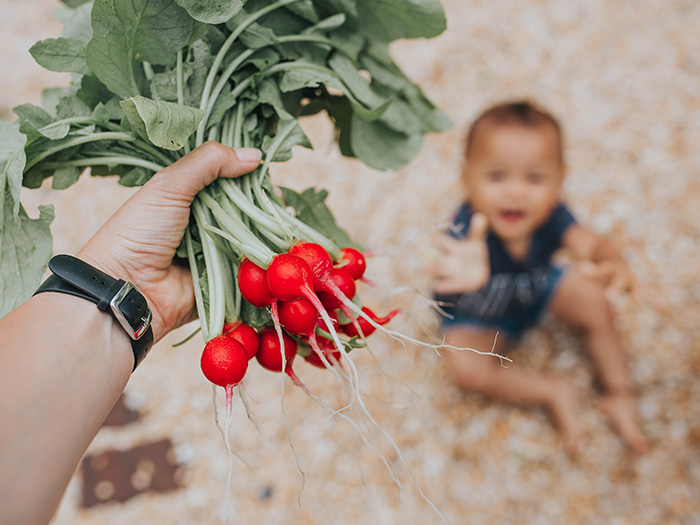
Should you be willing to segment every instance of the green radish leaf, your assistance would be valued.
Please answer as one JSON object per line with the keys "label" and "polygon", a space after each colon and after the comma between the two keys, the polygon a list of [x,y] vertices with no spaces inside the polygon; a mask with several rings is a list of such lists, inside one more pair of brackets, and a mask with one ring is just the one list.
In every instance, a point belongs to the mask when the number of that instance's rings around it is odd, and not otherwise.
{"label": "green radish leaf", "polygon": [[87,46],[86,56],[88,65],[93,72],[112,92],[121,97],[139,96],[144,85],[144,75],[137,63],[144,61],[157,65],[170,65],[174,63],[177,51],[187,44],[193,29],[193,21],[186,11],[170,0],[133,0],[121,2],[110,0],[96,0],[92,12],[92,22],[94,34]]}
{"label": "green radish leaf", "polygon": [[208,32],[210,27],[215,27],[202,22],[196,21],[193,24],[193,29],[188,42],[186,46],[189,46],[205,37]]}
{"label": "green radish leaf", "polygon": [[421,128],[423,133],[443,131],[451,127],[452,123],[448,117],[431,102],[427,98],[418,86],[405,76],[398,66],[394,63],[389,54],[388,45],[375,43],[360,58],[361,65],[369,71],[374,84],[377,84],[379,91],[383,90],[398,93],[410,107],[411,114],[421,122]]}
{"label": "green radish leaf", "polygon": [[50,114],[54,117],[56,116],[56,108],[60,100],[69,93],[75,92],[75,88],[59,88],[47,88],[42,91],[42,107]]}
{"label": "green radish leaf", "polygon": [[116,104],[119,110],[119,114],[113,119],[118,119],[122,116],[121,111],[118,107],[118,99],[107,89],[105,85],[101,82],[93,75],[87,75],[82,77],[79,88],[76,94],[77,98],[86,104],[89,108],[93,109],[100,103],[106,105],[110,103]]}
{"label": "green radish leaf", "polygon": [[315,4],[319,12],[326,15],[337,13],[343,13],[348,16],[356,19],[358,15],[357,4],[357,0],[315,0]]}
{"label": "green radish leaf", "polygon": [[348,57],[341,53],[336,52],[329,60],[329,66],[338,76],[343,83],[360,103],[369,108],[380,107],[387,101],[373,91],[369,83],[360,73],[357,67]]}
{"label": "green radish leaf", "polygon": [[272,326],[272,319],[269,311],[265,308],[259,308],[252,305],[243,299],[241,301],[241,309],[240,316],[242,321],[258,329],[268,326]]}
{"label": "green radish leaf", "polygon": [[422,133],[424,128],[423,124],[416,115],[411,106],[403,100],[399,99],[394,99],[382,116],[378,119],[385,124],[391,129],[397,132],[409,135],[417,133]]}
{"label": "green radish leaf", "polygon": [[364,34],[369,35],[374,39],[387,42],[403,38],[428,38],[436,36],[443,32],[446,27],[446,18],[440,0],[357,0],[359,15],[359,26]]}
{"label": "green radish leaf", "polygon": [[[54,218],[53,206],[39,206],[40,218],[30,219],[21,205],[16,216],[8,206],[4,206],[3,214],[0,218],[0,271],[0,317],[4,316],[29,298],[37,288],[44,273],[49,259],[52,254],[52,240],[49,226]],[[5,202],[14,199],[7,190],[5,194]]]}
{"label": "green radish leaf", "polygon": [[332,71],[325,71],[315,68],[294,68],[286,71],[282,74],[279,83],[279,90],[283,92],[289,92],[308,87],[318,87],[322,85],[338,85],[338,81]]}
{"label": "green radish leaf", "polygon": [[312,1],[310,0],[299,0],[295,2],[286,6],[286,9],[294,13],[300,17],[312,23],[317,23],[320,19]]}
{"label": "green radish leaf", "polygon": [[55,17],[64,24],[61,34],[63,38],[79,40],[86,43],[89,42],[93,34],[91,19],[92,1],[74,8],[60,9],[54,12]]}
{"label": "green radish leaf", "polygon": [[250,49],[255,49],[275,44],[278,41],[277,36],[271,29],[256,23],[254,23],[249,25],[239,38],[240,42]]}
{"label": "green radish leaf", "polygon": [[[150,86],[152,97],[156,100],[161,100],[175,102],[178,100],[177,88],[178,84],[178,77],[176,69],[170,69],[160,73],[155,74],[151,79]],[[183,84],[186,85],[192,75],[193,71],[192,65],[188,63],[184,63],[182,67]]]}
{"label": "green radish leaf", "polygon": [[359,245],[353,242],[347,232],[338,226],[332,213],[325,204],[325,200],[329,194],[327,190],[318,190],[315,188],[308,188],[301,193],[285,187],[280,187],[285,204],[292,207],[296,211],[298,219],[310,226],[334,242],[337,247],[353,247],[361,249]]}
{"label": "green radish leaf", "polygon": [[407,135],[394,131],[381,121],[369,122],[353,114],[350,130],[350,141],[352,150],[355,156],[371,167],[378,170],[395,170],[401,168],[416,156],[422,144],[422,134]]}
{"label": "green radish leaf", "polygon": [[391,103],[391,99],[383,100],[369,89],[367,81],[358,74],[360,80],[345,69],[340,65],[343,74],[352,85],[355,91],[361,94],[364,100],[358,99],[354,94],[352,89],[333,71],[317,64],[300,60],[289,62],[288,66],[281,76],[280,87],[281,91],[291,91],[306,87],[315,87],[322,84],[332,87],[342,92],[352,105],[355,113],[362,118],[369,121],[377,119]]}
{"label": "green radish leaf", "polygon": [[[257,22],[271,29],[277,36],[300,34],[310,25],[308,21],[285,8],[275,10],[269,13]],[[260,6],[256,1],[256,7],[251,7],[250,3],[236,16],[225,25],[232,31],[249,17],[254,14]]]}
{"label": "green radish leaf", "polygon": [[357,60],[361,52],[363,51],[367,44],[368,38],[357,31],[350,30],[347,23],[345,25],[328,35],[328,38],[336,42],[339,47],[354,60]]}
{"label": "green radish leaf", "polygon": [[217,98],[207,121],[209,127],[218,125],[221,121],[225,113],[235,105],[237,100],[232,92],[230,87],[226,86],[224,88]]}
{"label": "green radish leaf", "polygon": [[159,147],[170,150],[177,150],[183,147],[192,133],[196,131],[198,125],[205,114],[202,110],[195,108],[162,101],[157,101],[140,96],[125,99],[120,103],[126,115],[129,122],[141,136]]}
{"label": "green radish leaf", "polygon": [[90,172],[91,176],[98,176],[102,177],[119,176],[118,183],[123,186],[130,187],[140,186],[144,184],[153,176],[153,172],[141,167],[136,167],[114,164],[116,165],[95,165],[90,168]]}
{"label": "green radish leaf", "polygon": [[85,57],[86,47],[86,43],[76,39],[58,38],[53,39],[47,39],[34,44],[29,51],[39,65],[50,71],[59,72],[77,73],[82,75],[91,74]]}
{"label": "green radish leaf", "polygon": [[79,178],[83,168],[72,167],[74,166],[69,166],[64,168],[59,169],[54,172],[52,182],[52,189],[57,190],[63,190],[73,185]]}
{"label": "green radish leaf", "polygon": [[[255,52],[251,57],[247,59],[243,65],[251,65],[260,71],[264,70],[280,61],[280,55],[273,48],[263,48]],[[247,76],[247,72],[242,74]]]}
{"label": "green radish leaf", "polygon": [[[198,106],[200,102],[201,96],[209,70],[214,59],[210,51],[211,47],[205,41],[201,40],[192,44],[189,49],[189,55],[187,64],[192,72],[186,85],[187,89],[187,95],[186,102],[194,106]],[[212,34],[211,30],[208,34]]]}
{"label": "green radish leaf", "polygon": [[51,126],[54,120],[52,116],[42,108],[29,104],[24,104],[12,109],[19,117],[19,131],[31,138],[40,135],[53,140],[60,139],[66,136],[71,128],[68,124],[56,126]]}
{"label": "green radish leaf", "polygon": [[106,123],[112,120],[119,120],[124,117],[124,113],[116,98],[111,98],[106,104],[98,103],[93,110],[92,117],[93,118],[104,123]]}
{"label": "green radish leaf", "polygon": [[347,18],[345,14],[339,13],[331,16],[322,20],[316,24],[304,30],[303,34],[311,34],[319,32],[323,33],[337,30],[344,24]]}
{"label": "green radish leaf", "polygon": [[271,162],[282,162],[288,160],[292,157],[292,148],[295,146],[301,146],[312,149],[312,144],[301,128],[297,119],[288,119],[279,121],[277,133],[274,137],[266,136],[263,141],[262,147],[262,151],[269,155],[272,152]]}
{"label": "green radish leaf", "polygon": [[80,6],[89,2],[91,2],[91,0],[62,0],[63,3],[70,7],[76,7]]}
{"label": "green radish leaf", "polygon": [[294,117],[287,111],[280,92],[281,85],[281,81],[279,85],[271,79],[264,79],[259,85],[257,96],[258,100],[262,103],[272,106],[280,119],[290,119]]}
{"label": "green radish leaf", "polygon": [[350,137],[353,117],[352,104],[344,97],[334,96],[330,96],[326,98],[328,114],[334,122],[337,133],[336,139],[338,143],[341,152],[344,156],[351,157],[355,156],[352,150]]}
{"label": "green radish leaf", "polygon": [[132,187],[141,186],[147,182],[153,176],[153,172],[140,167],[136,167],[129,170],[124,174],[119,177],[119,184],[126,187]]}
{"label": "green radish leaf", "polygon": [[89,117],[92,113],[92,109],[84,102],[79,98],[75,96],[68,96],[61,99],[56,107],[57,118],[62,119],[66,119],[76,117]]}
{"label": "green radish leaf", "polygon": [[200,22],[211,24],[218,24],[225,23],[238,13],[246,3],[246,0],[174,0],[178,5],[187,10],[191,17]]}
{"label": "green radish leaf", "polygon": [[0,189],[3,193],[3,198],[0,202],[0,227],[5,217],[9,216],[16,217],[20,207],[19,198],[24,168],[26,164],[26,154],[24,148],[28,138],[19,131],[19,125],[0,119]]}

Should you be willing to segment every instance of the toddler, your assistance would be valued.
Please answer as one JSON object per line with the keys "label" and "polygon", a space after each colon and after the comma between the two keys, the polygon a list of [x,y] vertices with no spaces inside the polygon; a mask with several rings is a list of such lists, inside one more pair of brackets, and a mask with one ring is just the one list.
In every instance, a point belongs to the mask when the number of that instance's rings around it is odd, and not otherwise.
{"label": "toddler", "polygon": [[[462,174],[466,200],[455,215],[453,232],[437,241],[442,256],[432,266],[435,297],[446,304],[442,326],[449,344],[489,351],[496,341],[496,353],[505,344],[517,342],[523,333],[549,313],[585,332],[585,345],[597,370],[602,388],[601,408],[629,448],[640,454],[649,448],[638,422],[634,391],[627,369],[626,358],[609,303],[615,294],[634,290],[636,283],[620,253],[605,239],[578,223],[559,196],[566,170],[560,125],[549,113],[529,102],[510,102],[491,107],[474,122],[467,136]],[[446,353],[446,358],[459,387],[511,402],[546,405],[560,429],[566,450],[573,456],[578,450],[581,433],[574,388],[567,380],[520,368],[515,363],[503,368],[499,360],[467,351]],[[566,248],[583,263],[565,271],[552,263],[552,255],[560,248]]]}

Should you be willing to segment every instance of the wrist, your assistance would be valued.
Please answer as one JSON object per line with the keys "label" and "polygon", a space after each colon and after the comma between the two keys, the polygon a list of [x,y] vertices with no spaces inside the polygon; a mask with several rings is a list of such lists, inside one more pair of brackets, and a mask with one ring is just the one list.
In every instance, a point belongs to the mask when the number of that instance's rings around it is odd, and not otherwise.
{"label": "wrist", "polygon": [[[145,298],[151,310],[152,316],[151,327],[152,325],[154,336],[154,341],[158,341],[168,330],[160,311],[157,302],[153,300],[154,294],[150,293],[152,290],[147,281],[145,281],[133,267],[118,262],[116,258],[109,255],[107,249],[98,247],[92,248],[90,242],[76,254],[77,258],[87,263],[105,273],[117,279],[121,279],[134,285]],[[130,260],[134,254],[124,254],[121,259],[126,260]]]}
{"label": "wrist", "polygon": [[[53,257],[49,262],[49,268],[52,273],[41,285],[34,295],[49,292],[74,296],[93,305],[100,314],[116,322],[123,332],[130,340],[134,358],[133,370],[143,360],[153,344],[153,332],[150,325],[152,316],[151,310],[146,299],[134,285],[120,278],[118,279],[85,261],[69,255],[61,254]],[[83,321],[79,317],[75,322],[79,323]]]}

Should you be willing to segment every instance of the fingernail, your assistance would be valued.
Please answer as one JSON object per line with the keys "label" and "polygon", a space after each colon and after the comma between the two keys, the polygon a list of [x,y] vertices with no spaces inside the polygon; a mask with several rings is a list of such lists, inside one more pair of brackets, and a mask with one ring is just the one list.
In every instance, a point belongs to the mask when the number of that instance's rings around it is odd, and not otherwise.
{"label": "fingernail", "polygon": [[240,161],[247,162],[260,162],[262,158],[262,154],[261,150],[257,148],[243,147],[235,148],[234,147],[234,151]]}

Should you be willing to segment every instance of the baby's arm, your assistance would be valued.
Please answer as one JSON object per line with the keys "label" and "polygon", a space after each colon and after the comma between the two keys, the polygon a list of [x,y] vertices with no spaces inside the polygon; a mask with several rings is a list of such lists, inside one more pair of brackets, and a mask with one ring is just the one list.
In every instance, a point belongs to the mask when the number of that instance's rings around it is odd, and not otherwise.
{"label": "baby's arm", "polygon": [[637,282],[620,252],[604,237],[578,224],[574,224],[566,230],[562,242],[563,246],[571,250],[577,258],[583,261],[588,261],[594,265],[583,266],[589,275],[596,278],[604,283],[608,298],[613,299],[623,293],[636,291]]}

